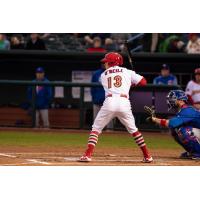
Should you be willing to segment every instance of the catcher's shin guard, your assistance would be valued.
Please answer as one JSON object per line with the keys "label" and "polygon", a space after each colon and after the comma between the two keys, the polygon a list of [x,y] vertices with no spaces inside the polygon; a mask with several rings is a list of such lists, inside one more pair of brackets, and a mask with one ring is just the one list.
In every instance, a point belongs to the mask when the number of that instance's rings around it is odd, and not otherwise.
{"label": "catcher's shin guard", "polygon": [[132,134],[132,137],[133,135],[135,141],[137,144],[141,149],[143,153],[145,159],[153,161],[153,160],[148,151],[143,137],[141,133],[138,131]]}
{"label": "catcher's shin guard", "polygon": [[192,127],[188,126],[186,127],[182,127],[178,129],[171,129],[171,133],[175,140],[190,154],[196,154],[200,155],[200,143],[197,137],[195,136],[194,135],[192,131]]}

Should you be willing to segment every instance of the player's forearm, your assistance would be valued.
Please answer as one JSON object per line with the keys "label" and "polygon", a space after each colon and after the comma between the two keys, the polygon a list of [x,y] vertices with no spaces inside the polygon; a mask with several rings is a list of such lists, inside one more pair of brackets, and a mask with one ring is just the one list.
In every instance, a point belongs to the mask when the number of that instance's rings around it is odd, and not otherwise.
{"label": "player's forearm", "polygon": [[164,127],[168,127],[169,125],[169,120],[165,119],[155,118],[157,117],[152,117],[152,121],[155,123]]}

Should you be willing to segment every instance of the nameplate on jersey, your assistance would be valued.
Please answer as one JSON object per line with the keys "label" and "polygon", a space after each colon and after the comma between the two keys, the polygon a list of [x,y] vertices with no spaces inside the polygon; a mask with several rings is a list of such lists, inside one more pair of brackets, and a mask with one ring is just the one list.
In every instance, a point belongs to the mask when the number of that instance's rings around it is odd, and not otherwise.
{"label": "nameplate on jersey", "polygon": [[106,75],[114,73],[118,73],[123,72],[123,69],[110,69],[106,71],[105,74]]}

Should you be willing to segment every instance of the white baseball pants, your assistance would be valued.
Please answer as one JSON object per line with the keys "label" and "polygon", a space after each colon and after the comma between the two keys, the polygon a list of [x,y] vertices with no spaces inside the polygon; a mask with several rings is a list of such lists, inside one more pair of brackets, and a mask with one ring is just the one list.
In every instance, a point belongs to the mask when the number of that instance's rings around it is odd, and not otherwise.
{"label": "white baseball pants", "polygon": [[92,127],[92,131],[96,131],[99,133],[101,133],[103,129],[113,118],[117,117],[120,121],[126,128],[130,134],[131,134],[138,131],[138,129],[135,124],[135,120],[133,115],[132,112],[130,103],[129,99],[128,99],[124,97],[120,97],[120,95],[114,95],[111,97],[107,97],[105,100],[103,105],[98,113],[97,117],[96,117]]}
{"label": "white baseball pants", "polygon": [[[94,121],[101,108],[101,106],[93,104],[93,117]],[[112,120],[107,124],[106,128],[111,129],[113,129],[114,123],[114,121]]]}

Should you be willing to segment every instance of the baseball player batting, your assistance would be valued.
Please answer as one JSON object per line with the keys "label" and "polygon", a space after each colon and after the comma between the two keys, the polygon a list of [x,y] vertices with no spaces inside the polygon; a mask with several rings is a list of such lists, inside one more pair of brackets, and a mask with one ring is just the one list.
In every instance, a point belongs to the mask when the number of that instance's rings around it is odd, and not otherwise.
{"label": "baseball player batting", "polygon": [[98,138],[101,133],[103,129],[113,118],[117,117],[120,121],[126,128],[133,137],[138,146],[141,148],[144,158],[142,161],[146,163],[149,163],[153,161],[153,159],[149,153],[143,137],[136,126],[134,116],[133,116],[129,99],[129,91],[131,86],[137,86],[142,85],[140,86],[146,85],[146,81],[144,77],[138,74],[131,70],[121,67],[123,64],[123,57],[118,53],[112,52],[105,55],[105,56],[101,61],[105,66],[105,71],[101,75],[100,80],[104,88],[106,97],[104,102],[96,118],[95,118],[89,138],[87,148],[83,156],[78,161],[85,162],[89,162],[92,160],[92,156],[95,147],[98,141]]}

